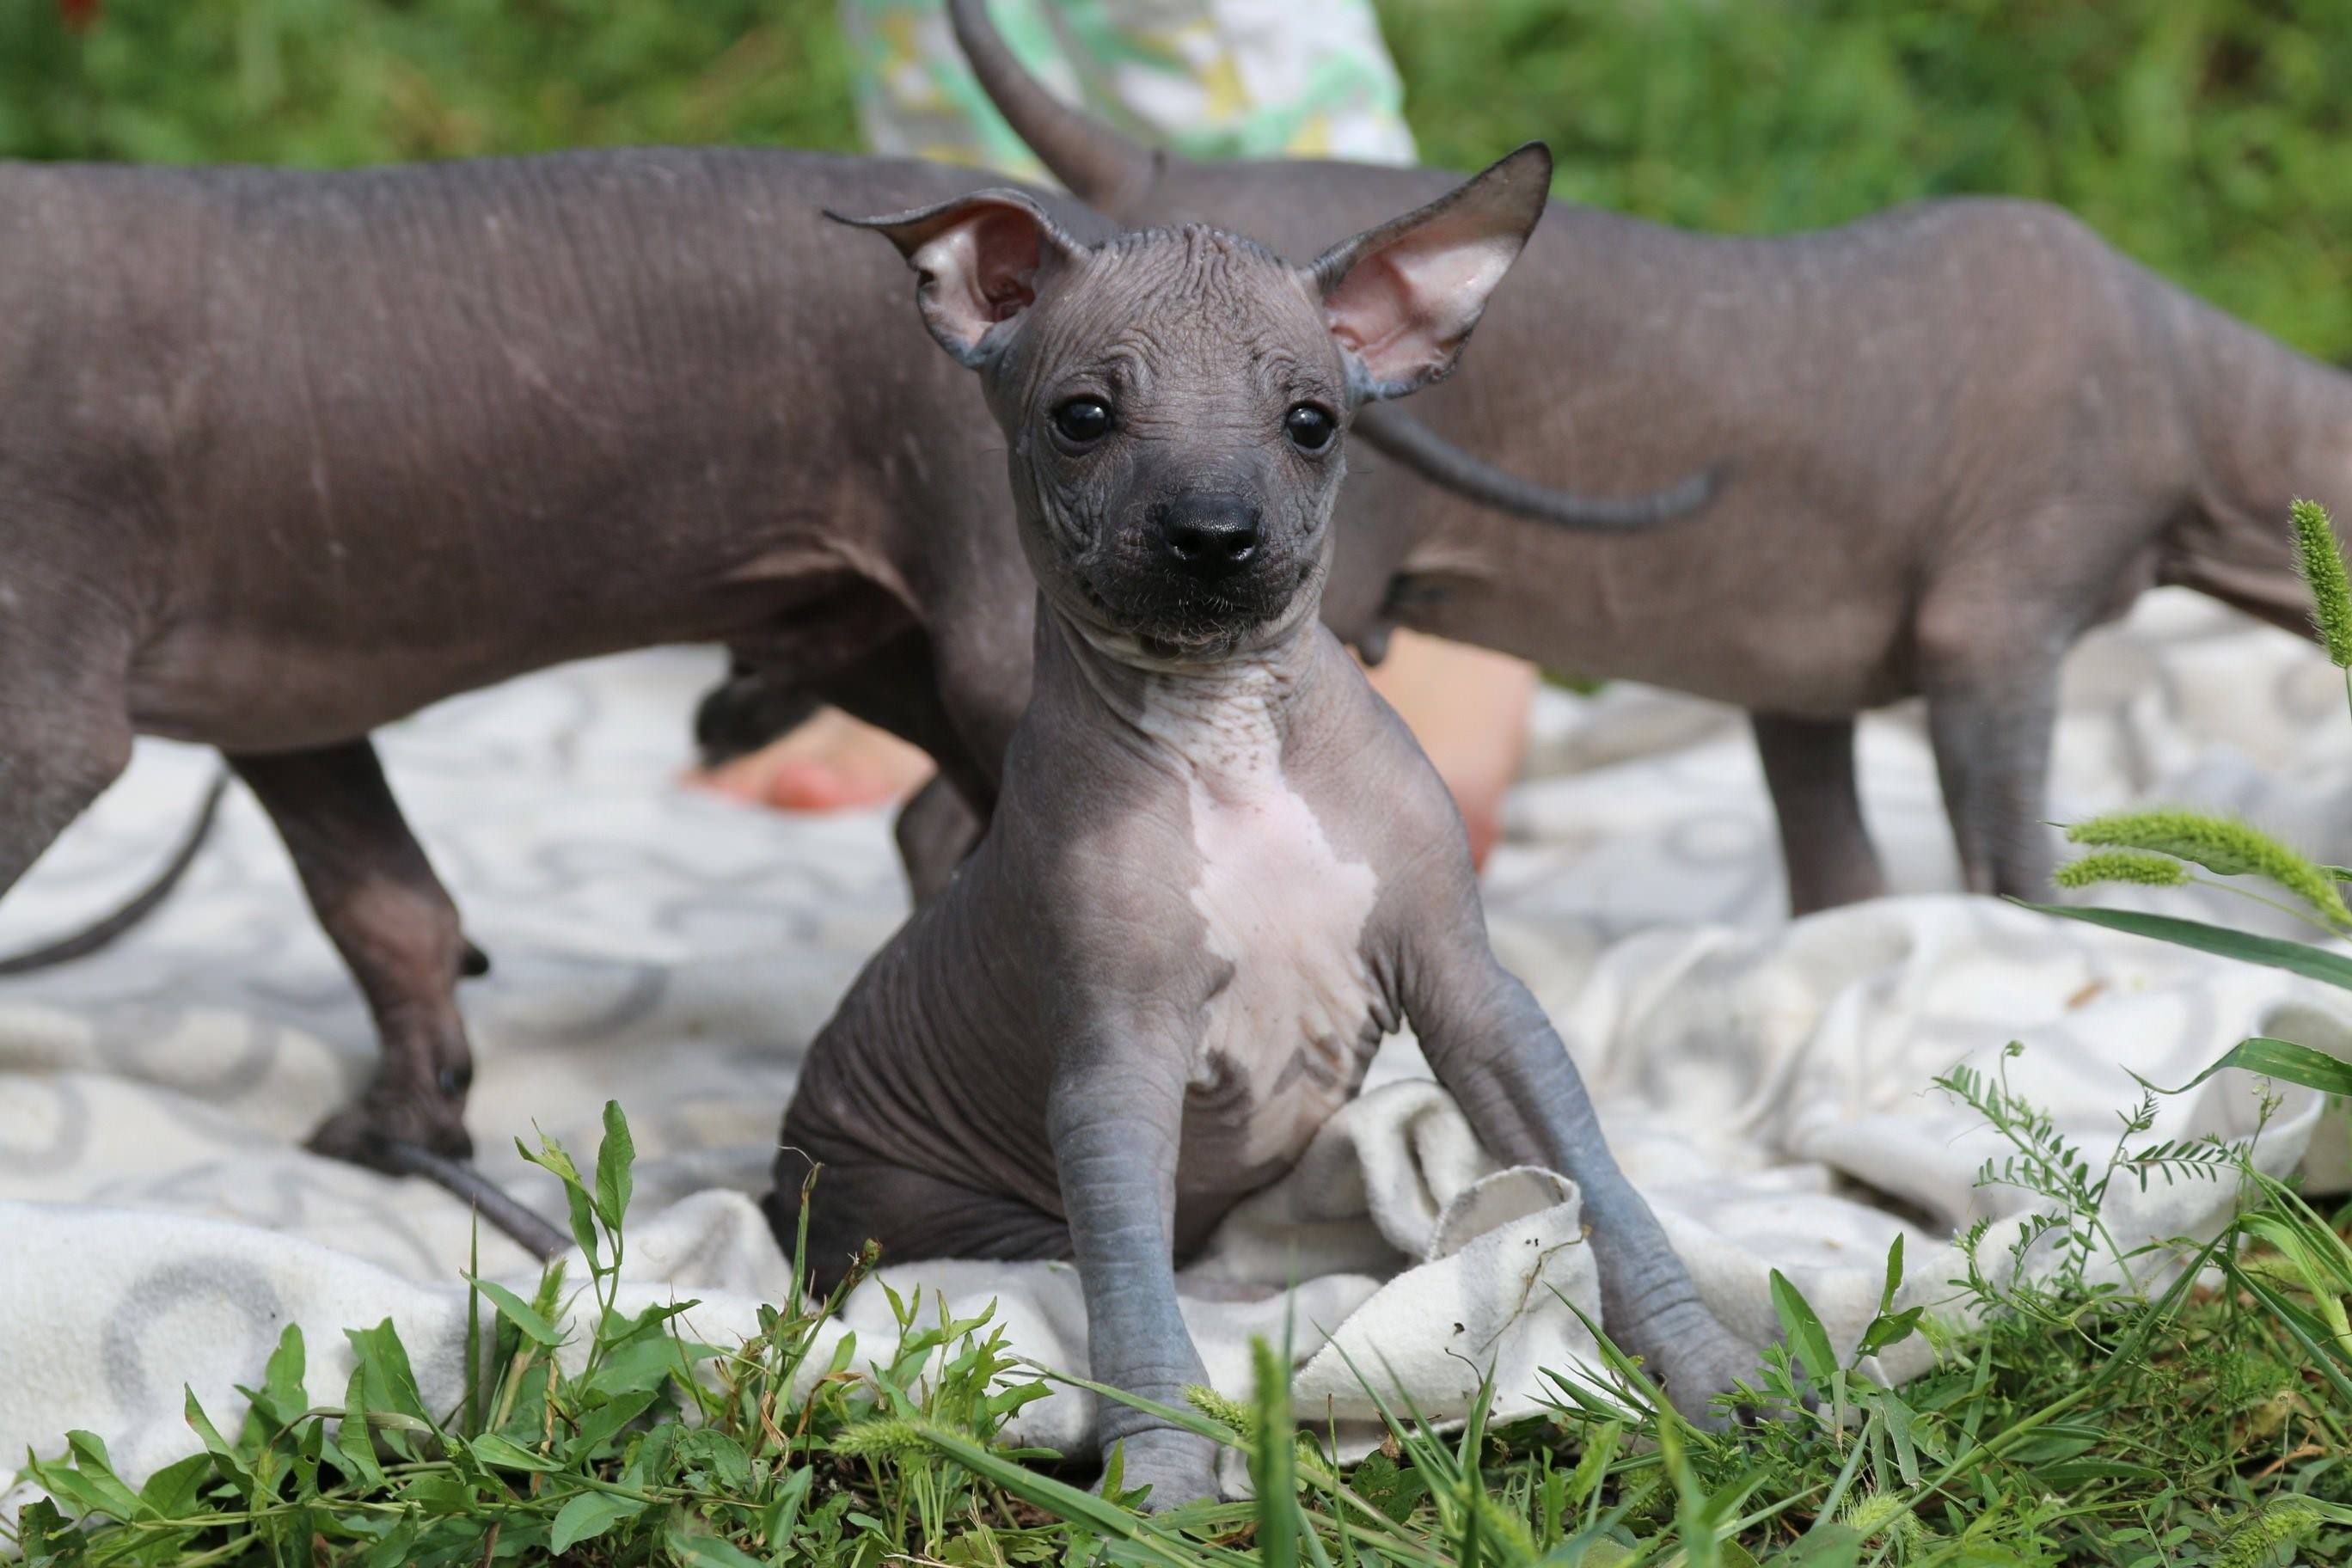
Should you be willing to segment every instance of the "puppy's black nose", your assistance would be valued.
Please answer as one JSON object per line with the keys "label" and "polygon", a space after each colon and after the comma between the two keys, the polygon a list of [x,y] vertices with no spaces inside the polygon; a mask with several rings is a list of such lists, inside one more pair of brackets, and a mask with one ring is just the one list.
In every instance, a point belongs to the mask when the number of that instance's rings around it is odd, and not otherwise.
{"label": "puppy's black nose", "polygon": [[1253,559],[1262,540],[1260,511],[1255,502],[1228,496],[1188,495],[1170,504],[1161,513],[1160,523],[1162,548],[1169,562],[1183,573],[1204,581],[1214,581],[1240,570]]}

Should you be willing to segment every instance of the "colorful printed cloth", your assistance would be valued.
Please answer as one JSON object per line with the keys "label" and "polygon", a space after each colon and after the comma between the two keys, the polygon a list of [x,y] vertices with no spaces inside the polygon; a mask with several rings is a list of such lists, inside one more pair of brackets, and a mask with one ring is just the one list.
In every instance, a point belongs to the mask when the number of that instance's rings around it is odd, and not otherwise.
{"label": "colorful printed cloth", "polygon": [[[1050,89],[1140,141],[1201,158],[1288,155],[1405,163],[1415,161],[1414,143],[1402,115],[1402,89],[1367,0],[992,0],[992,14],[1012,49]],[[843,0],[842,18],[857,53],[860,121],[868,145],[877,153],[977,164],[1033,180],[1045,171],[989,102],[955,45],[941,0]]]}

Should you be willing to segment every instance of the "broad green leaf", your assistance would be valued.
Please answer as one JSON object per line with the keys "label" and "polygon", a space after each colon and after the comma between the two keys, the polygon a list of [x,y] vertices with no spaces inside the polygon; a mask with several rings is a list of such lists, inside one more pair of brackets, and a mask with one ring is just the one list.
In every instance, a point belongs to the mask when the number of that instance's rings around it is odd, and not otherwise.
{"label": "broad green leaf", "polygon": [[583,1392],[616,1398],[628,1393],[657,1391],[673,1377],[690,1378],[693,1363],[720,1353],[714,1346],[687,1341],[682,1357],[679,1342],[665,1335],[648,1335],[628,1341],[611,1352],[583,1385]]}
{"label": "broad green leaf", "polygon": [[543,1473],[558,1473],[568,1468],[563,1460],[540,1454],[503,1436],[487,1432],[471,1439],[468,1444],[471,1450],[484,1464],[499,1468]]}
{"label": "broad green leaf", "polygon": [[1622,1431],[1622,1423],[1609,1419],[1588,1430],[1585,1449],[1569,1480],[1567,1501],[1571,1510],[1580,1508],[1600,1484],[1615,1460]]}
{"label": "broad green leaf", "polygon": [[1915,1436],[1916,1416],[1910,1407],[1891,1389],[1878,1394],[1875,1401],[1894,1446],[1897,1470],[1906,1487],[1918,1485],[1917,1446]]}
{"label": "broad green leaf", "polygon": [[267,1363],[263,1387],[260,1391],[240,1390],[252,1402],[239,1438],[239,1449],[249,1456],[258,1453],[264,1446],[294,1424],[310,1406],[305,1385],[306,1354],[304,1340],[299,1325],[289,1322]]}
{"label": "broad green leaf", "polygon": [[751,1488],[751,1464],[740,1444],[731,1435],[705,1426],[682,1432],[674,1448],[679,1463],[708,1471],[716,1480],[720,1490],[740,1495]]}
{"label": "broad green leaf", "polygon": [[389,1316],[371,1330],[345,1330],[346,1336],[372,1373],[370,1392],[383,1395],[388,1403],[379,1406],[411,1416],[438,1430],[424,1404],[410,1362],[409,1357]]}
{"label": "broad green leaf", "polygon": [[556,1514],[551,1529],[550,1546],[554,1552],[561,1554],[581,1541],[598,1538],[614,1525],[643,1512],[646,1503],[599,1491],[584,1491],[570,1499]]}
{"label": "broad green leaf", "polygon": [[467,1281],[490,1300],[503,1316],[528,1338],[543,1347],[553,1349],[563,1343],[563,1335],[530,1305],[524,1302],[509,1289],[495,1282],[468,1275]]}
{"label": "broad green leaf", "polygon": [[27,1502],[18,1512],[16,1546],[26,1563],[39,1568],[69,1563],[79,1564],[87,1559],[87,1543],[79,1531],[69,1525],[54,1504],[45,1499]]}
{"label": "broad green leaf", "polygon": [[37,1483],[78,1519],[96,1514],[112,1515],[115,1510],[103,1489],[65,1460],[45,1461],[29,1455],[23,1473]]}
{"label": "broad green leaf", "polygon": [[722,1539],[714,1536],[688,1534],[682,1527],[674,1524],[665,1533],[664,1543],[679,1563],[689,1568],[766,1568],[758,1559],[751,1557]]}
{"label": "broad green leaf", "polygon": [[1904,1235],[1898,1230],[1892,1239],[1886,1259],[1882,1294],[1877,1311],[1880,1316],[1890,1315],[1904,1276]]}
{"label": "broad green leaf", "polygon": [[2309,943],[2252,934],[2201,921],[2126,910],[2026,903],[2039,912],[2148,938],[2247,963],[2279,969],[2346,989],[2352,989],[2352,960]]}
{"label": "broad green leaf", "polygon": [[763,1521],[763,1533],[767,1548],[772,1555],[790,1545],[793,1531],[814,1479],[814,1471],[803,1465],[793,1470],[782,1482]]}
{"label": "broad green leaf", "polygon": [[254,1477],[243,1459],[224,1438],[203,1410],[191,1387],[184,1385],[185,1418],[249,1506],[256,1500],[256,1484]]}
{"label": "broad green leaf", "polygon": [[337,1436],[337,1449],[343,1457],[349,1472],[372,1489],[381,1489],[385,1479],[374,1454],[374,1437],[368,1420],[367,1366],[363,1360],[354,1366],[347,1385],[343,1414]]}
{"label": "broad green leaf", "polygon": [[140,1500],[117,1475],[104,1441],[94,1433],[77,1429],[68,1434],[68,1445],[80,1477],[99,1499],[102,1511],[120,1521],[128,1521],[141,1514]]}
{"label": "broad green leaf", "polygon": [[151,1476],[139,1493],[142,1505],[162,1519],[171,1520],[184,1518],[193,1512],[205,1485],[213,1473],[214,1460],[209,1453],[200,1453],[162,1468]]}
{"label": "broad green leaf", "polygon": [[1808,1379],[1824,1386],[1832,1371],[1840,1364],[1833,1355],[1826,1331],[1817,1315],[1796,1287],[1776,1268],[1769,1277],[1770,1294],[1789,1347],[1803,1365]]}
{"label": "broad green leaf", "polygon": [[565,1447],[569,1461],[576,1463],[592,1454],[595,1448],[641,1414],[655,1401],[655,1392],[642,1389],[623,1394],[583,1415],[578,1430]]}
{"label": "broad green leaf", "polygon": [[1909,1337],[1924,1314],[1924,1306],[1913,1306],[1899,1313],[1876,1317],[1866,1327],[1857,1352],[1857,1355],[1873,1355]]}
{"label": "broad green leaf", "polygon": [[2010,1448],[2005,1458],[2018,1464],[2041,1465],[2075,1458],[2098,1445],[2106,1436],[2105,1428],[2076,1423],[2062,1423],[2052,1421]]}
{"label": "broad green leaf", "polygon": [[635,1149],[627,1121],[617,1100],[607,1100],[603,1116],[604,1135],[598,1152],[595,1183],[595,1211],[609,1229],[619,1230],[632,1197]]}
{"label": "broad green leaf", "polygon": [[2167,1094],[2179,1094],[2196,1087],[2223,1070],[2234,1068],[2332,1094],[2352,1095],[2352,1065],[2327,1054],[2284,1040],[2258,1037],[2248,1038],[2229,1050],[2189,1080],[2175,1089],[2158,1090]]}
{"label": "broad green leaf", "polygon": [[415,1546],[422,1526],[423,1519],[420,1513],[413,1510],[404,1513],[370,1552],[366,1561],[366,1568],[404,1568],[413,1559]]}

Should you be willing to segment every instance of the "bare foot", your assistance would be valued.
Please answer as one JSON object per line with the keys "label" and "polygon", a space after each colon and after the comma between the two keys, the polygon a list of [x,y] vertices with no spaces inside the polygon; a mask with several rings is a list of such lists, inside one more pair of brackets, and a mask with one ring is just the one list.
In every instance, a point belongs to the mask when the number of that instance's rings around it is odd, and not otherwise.
{"label": "bare foot", "polygon": [[906,798],[929,779],[934,771],[930,759],[918,748],[828,708],[771,744],[713,769],[693,771],[687,776],[689,784],[745,803],[783,810],[818,812],[886,805]]}
{"label": "bare foot", "polygon": [[1454,797],[1468,830],[1474,863],[1481,866],[1500,835],[1503,800],[1520,766],[1525,752],[1529,705],[1538,679],[1535,667],[1503,655],[1400,630],[1394,634],[1387,659],[1368,672],[1372,684],[1408,723]]}

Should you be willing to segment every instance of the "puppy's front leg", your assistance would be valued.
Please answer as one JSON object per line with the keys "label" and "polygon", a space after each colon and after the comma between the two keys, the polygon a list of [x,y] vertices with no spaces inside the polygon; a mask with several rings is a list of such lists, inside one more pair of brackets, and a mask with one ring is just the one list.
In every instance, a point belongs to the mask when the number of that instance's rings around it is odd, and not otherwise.
{"label": "puppy's front leg", "polygon": [[[1178,1309],[1173,1260],[1175,1175],[1184,1097],[1183,1051],[1146,1052],[1127,1042],[1064,1058],[1052,1090],[1048,1126],[1087,1308],[1089,1358],[1093,1378],[1162,1404],[1183,1406],[1187,1386],[1206,1382],[1205,1371]],[[1104,1400],[1099,1420],[1104,1456],[1124,1442],[1124,1486],[1151,1486],[1149,1506],[1155,1511],[1217,1494],[1213,1443],[1125,1405]]]}
{"label": "puppy's front leg", "polygon": [[1711,1428],[1725,1425],[1709,1403],[1742,1377],[1753,1381],[1759,1358],[1713,1317],[1646,1202],[1622,1173],[1608,1147],[1590,1099],[1566,1048],[1533,996],[1494,959],[1474,889],[1454,905],[1454,914],[1409,946],[1402,972],[1406,1008],[1430,1064],[1490,1153],[1502,1162],[1549,1168],[1576,1182],[1600,1273],[1604,1329],[1621,1346],[1643,1357],[1685,1416]]}

